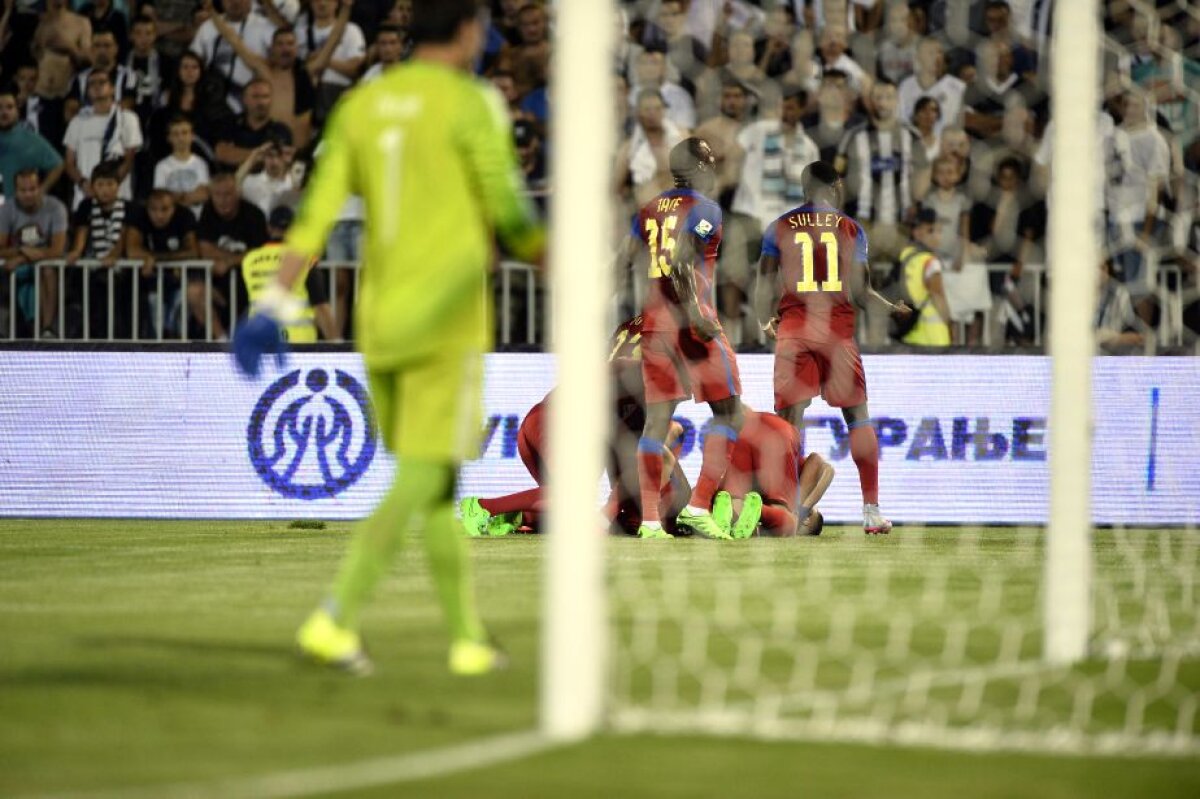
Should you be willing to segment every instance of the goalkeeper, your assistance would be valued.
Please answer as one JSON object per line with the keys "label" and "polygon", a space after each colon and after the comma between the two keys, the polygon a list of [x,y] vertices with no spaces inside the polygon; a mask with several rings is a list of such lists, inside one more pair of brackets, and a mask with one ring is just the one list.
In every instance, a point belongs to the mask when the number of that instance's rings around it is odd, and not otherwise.
{"label": "goalkeeper", "polygon": [[298,309],[290,289],[311,258],[319,255],[347,197],[353,193],[364,197],[366,237],[354,336],[364,357],[376,419],[385,444],[397,459],[396,480],[372,515],[359,524],[329,595],[297,631],[299,649],[314,660],[362,674],[371,668],[359,635],[360,610],[388,570],[409,526],[420,523],[437,591],[451,634],[449,668],[459,674],[483,674],[502,665],[503,654],[490,643],[477,611],[466,544],[460,536],[453,505],[458,465],[478,450],[483,352],[489,347],[491,326],[486,274],[491,261],[493,228],[514,257],[531,262],[540,260],[545,236],[523,194],[503,99],[469,74],[486,38],[478,0],[416,0],[410,32],[417,45],[411,60],[345,96],[328,119],[320,156],[296,220],[284,240],[285,252],[277,284],[267,288],[251,319],[239,327],[233,345],[240,367],[253,377],[263,355],[281,349],[278,331]]}

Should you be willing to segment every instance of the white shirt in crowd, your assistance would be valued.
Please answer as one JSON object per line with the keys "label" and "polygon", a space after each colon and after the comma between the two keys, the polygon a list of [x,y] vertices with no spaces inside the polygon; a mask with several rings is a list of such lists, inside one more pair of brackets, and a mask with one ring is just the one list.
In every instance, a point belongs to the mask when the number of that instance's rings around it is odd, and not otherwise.
{"label": "white shirt in crowd", "polygon": [[[184,160],[178,159],[172,154],[159,161],[155,166],[153,185],[154,189],[164,189],[173,193],[191,192],[199,187],[208,185],[210,181],[210,171],[206,161],[194,153]],[[198,218],[203,208],[202,204],[188,206]]]}
{"label": "white shirt in crowd", "polygon": [[[204,61],[207,69],[216,69],[219,74],[229,79],[233,83],[226,101],[235,112],[243,111],[240,97],[242,88],[256,76],[242,59],[238,58],[231,44],[221,36],[212,20],[206,20],[197,31],[189,48]],[[251,13],[241,22],[229,22],[250,50],[263,58],[267,57],[275,27],[268,19],[256,13]]]}
{"label": "white shirt in crowd", "polygon": [[[689,131],[696,127],[697,122],[695,106],[691,95],[679,84],[668,81],[662,84],[657,90],[662,97],[666,107],[664,111],[664,116],[681,129]],[[636,111],[637,98],[641,91],[647,87],[635,86],[629,90],[629,106],[632,111]]]}
{"label": "white shirt in crowd", "polygon": [[[123,159],[127,152],[139,150],[144,143],[139,120],[135,113],[121,108],[115,104],[107,114],[98,114],[91,106],[81,109],[68,125],[63,141],[64,145],[74,151],[76,166],[82,175],[89,179],[93,169],[104,160]],[[126,176],[119,188],[119,198],[132,199],[130,176]],[[71,209],[77,208],[84,199],[83,191],[76,185]],[[105,136],[111,125],[112,132],[104,149]]]}
{"label": "white shirt in crowd", "polygon": [[[779,120],[762,120],[746,126],[737,136],[737,141],[744,153],[741,178],[732,205],[733,211],[754,217],[758,220],[761,230],[784,213],[799,205],[802,199],[793,193],[789,195],[788,187],[798,187],[803,168],[821,157],[819,147],[803,132],[803,127],[798,125],[790,139],[783,133],[782,124]],[[781,149],[768,151],[768,142],[778,143]]]}
{"label": "white shirt in crowd", "polygon": [[[300,59],[307,58],[309,54],[320,50],[331,34],[335,24],[323,27],[313,24],[307,14],[303,14],[298,18],[295,29]],[[331,60],[340,61],[363,57],[366,52],[366,42],[364,34],[357,24],[350,22],[346,26],[342,36],[334,50]],[[322,74],[320,81],[331,85],[348,86],[352,84],[352,80],[331,68],[327,68]]]}
{"label": "white shirt in crowd", "polygon": [[[1110,168],[1109,157],[1118,151],[1114,141],[1117,132],[1113,118],[1105,111],[1099,110],[1096,117],[1096,131],[1098,145],[1095,152],[1095,166],[1091,173],[1098,205],[1093,228],[1102,239],[1104,234],[1107,193],[1107,175]],[[1052,169],[1051,165],[1055,123],[1052,118],[1047,124],[1040,144],[1034,159],[1036,164],[1045,169]],[[1046,208],[1052,208],[1053,187],[1054,181],[1048,180],[1047,186]]]}
{"label": "white shirt in crowd", "polygon": [[295,188],[290,171],[286,172],[282,178],[272,178],[264,170],[255,174],[248,175],[241,184],[241,190],[243,198],[260,209],[267,216],[278,204],[279,197]]}
{"label": "white shirt in crowd", "polygon": [[916,103],[923,97],[932,97],[938,102],[941,113],[939,120],[935,125],[935,132],[940,136],[947,126],[958,126],[963,104],[963,98],[967,85],[958,78],[948,74],[944,75],[928,89],[921,88],[915,73],[902,81],[898,87],[898,115],[902,121],[911,122]]}
{"label": "white shirt in crowd", "polygon": [[1113,139],[1114,157],[1110,158],[1106,186],[1106,202],[1110,220],[1123,225],[1141,225],[1146,215],[1149,188],[1152,182],[1166,180],[1170,164],[1170,149],[1161,132],[1151,123],[1138,130],[1116,129]]}

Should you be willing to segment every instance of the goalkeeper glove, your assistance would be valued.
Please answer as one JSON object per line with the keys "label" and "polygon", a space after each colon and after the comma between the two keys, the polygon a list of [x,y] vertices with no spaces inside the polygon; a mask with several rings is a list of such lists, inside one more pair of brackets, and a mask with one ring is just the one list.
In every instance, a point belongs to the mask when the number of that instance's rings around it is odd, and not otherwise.
{"label": "goalkeeper glove", "polygon": [[259,375],[261,358],[266,354],[275,354],[278,366],[282,367],[286,361],[286,340],[283,334],[283,326],[298,321],[305,308],[304,302],[277,283],[272,283],[255,304],[250,317],[236,328],[232,342],[232,350],[238,367],[245,376],[254,378]]}

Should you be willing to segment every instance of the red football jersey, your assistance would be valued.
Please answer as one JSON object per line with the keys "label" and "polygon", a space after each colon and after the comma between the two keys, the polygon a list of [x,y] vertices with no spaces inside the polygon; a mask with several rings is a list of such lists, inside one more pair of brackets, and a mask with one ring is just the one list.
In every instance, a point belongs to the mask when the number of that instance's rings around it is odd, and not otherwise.
{"label": "red football jersey", "polygon": [[867,239],[863,228],[853,219],[834,209],[806,204],[780,217],[766,229],[761,254],[779,257],[783,291],[778,308],[780,319],[778,338],[797,338],[821,341],[832,337],[851,338],[855,331],[855,309],[848,290],[849,270],[867,262]]}
{"label": "red football jersey", "polygon": [[674,331],[686,326],[686,317],[671,281],[671,274],[675,264],[678,236],[693,234],[704,243],[703,262],[695,267],[697,297],[701,311],[706,317],[716,320],[717,316],[713,303],[713,291],[717,256],[722,234],[722,214],[719,206],[693,189],[677,188],[663,193],[642,208],[634,218],[631,233],[645,244],[650,254],[646,295],[643,304],[643,330],[648,331]]}

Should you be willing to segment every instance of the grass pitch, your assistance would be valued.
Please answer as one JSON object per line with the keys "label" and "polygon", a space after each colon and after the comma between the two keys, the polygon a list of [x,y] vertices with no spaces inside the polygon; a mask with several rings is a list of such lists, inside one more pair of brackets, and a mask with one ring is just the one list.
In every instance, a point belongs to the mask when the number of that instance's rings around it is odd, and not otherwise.
{"label": "grass pitch", "polygon": [[[306,666],[291,655],[291,634],[329,582],[346,543],[347,525],[304,531],[267,523],[0,520],[0,796],[23,796],[149,787],[256,775],[399,755],[534,726],[541,542],[526,538],[476,542],[475,553],[487,621],[515,658],[511,671],[479,680],[452,679],[444,670],[446,642],[417,541],[411,544],[363,622],[379,672],[369,680],[350,679]],[[337,794],[370,797],[796,797],[987,797],[1200,796],[1200,765],[1195,760],[1070,758],[959,754],[922,749],[650,736],[612,736],[514,762],[430,781]],[[688,560],[697,586],[712,563],[714,592],[722,580],[754,580],[766,557],[811,578],[824,572],[836,591],[869,591],[869,566],[911,531],[902,529],[865,559],[861,533],[833,530],[819,541],[752,542],[716,562],[711,542],[679,541],[651,548],[638,541],[613,541],[613,562],[619,585],[626,563],[643,570]],[[1200,688],[1196,659],[1182,661],[1176,682],[1194,695]],[[947,587],[968,599],[977,588],[967,580]],[[937,546],[929,546],[921,557],[939,558]],[[1100,556],[1098,569],[1120,567]],[[892,594],[903,597],[901,573]]]}

